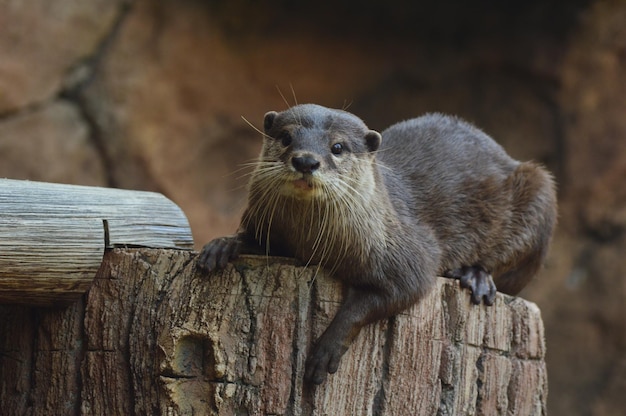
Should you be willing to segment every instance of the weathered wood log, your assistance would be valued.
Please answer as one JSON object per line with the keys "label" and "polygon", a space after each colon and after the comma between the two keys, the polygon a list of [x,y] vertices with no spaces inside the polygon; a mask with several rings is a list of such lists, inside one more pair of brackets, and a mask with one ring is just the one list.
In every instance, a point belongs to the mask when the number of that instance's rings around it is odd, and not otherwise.
{"label": "weathered wood log", "polygon": [[92,187],[0,179],[0,302],[47,305],[75,300],[87,290],[101,264],[105,249],[122,246],[193,249],[193,241],[188,221],[180,208],[162,195],[156,193]]}
{"label": "weathered wood log", "polygon": [[310,268],[296,267],[287,260],[245,256],[221,272],[208,276],[197,271],[193,253],[173,250],[119,249],[108,252],[93,286],[82,300],[65,309],[50,310],[10,305],[0,306],[0,397],[3,415],[98,414],[195,415],[447,415],[472,414],[495,415],[545,415],[547,388],[543,328],[538,307],[524,300],[498,294],[494,307],[471,306],[468,293],[451,280],[440,278],[433,292],[422,302],[401,315],[365,328],[345,355],[338,371],[319,387],[308,386],[302,378],[305,356],[311,343],[329,323],[341,299],[341,284]]}

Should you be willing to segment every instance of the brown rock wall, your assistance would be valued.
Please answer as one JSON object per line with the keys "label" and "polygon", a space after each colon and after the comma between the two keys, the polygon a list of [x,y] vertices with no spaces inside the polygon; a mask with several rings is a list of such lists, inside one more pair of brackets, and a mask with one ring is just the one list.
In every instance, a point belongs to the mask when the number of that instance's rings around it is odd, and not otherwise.
{"label": "brown rock wall", "polygon": [[96,0],[87,2],[79,0],[50,1],[38,0],[28,2],[0,1],[0,72],[0,115],[6,112],[17,111],[26,106],[47,100],[61,89],[65,75],[80,61],[89,57],[111,28],[117,10],[121,1]]}
{"label": "brown rock wall", "polygon": [[106,185],[104,167],[97,150],[89,139],[87,126],[76,106],[62,100],[57,100],[36,109],[22,112],[0,122],[0,177],[67,183],[78,183],[88,185]]}
{"label": "brown rock wall", "polygon": [[582,414],[619,415],[626,406],[626,400],[614,392],[626,382],[625,362],[626,358],[626,281],[622,275],[626,264],[626,185],[626,73],[626,3],[619,1],[597,1],[583,14],[579,28],[574,34],[564,60],[558,101],[562,115],[564,176],[561,181],[561,216],[560,237],[553,251],[554,276],[550,280],[538,283],[529,296],[541,296],[543,300],[535,298],[542,308],[548,335],[548,367],[555,370],[550,373],[551,403],[558,415],[576,412]]}

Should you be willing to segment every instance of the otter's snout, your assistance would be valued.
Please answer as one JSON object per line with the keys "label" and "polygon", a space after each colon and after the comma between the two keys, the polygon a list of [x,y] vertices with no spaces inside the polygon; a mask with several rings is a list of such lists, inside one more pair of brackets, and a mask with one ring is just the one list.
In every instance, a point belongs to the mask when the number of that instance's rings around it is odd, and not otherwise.
{"label": "otter's snout", "polygon": [[291,161],[293,166],[298,172],[310,174],[312,173],[320,167],[320,162],[312,156],[308,155],[304,155],[306,156],[292,157]]}

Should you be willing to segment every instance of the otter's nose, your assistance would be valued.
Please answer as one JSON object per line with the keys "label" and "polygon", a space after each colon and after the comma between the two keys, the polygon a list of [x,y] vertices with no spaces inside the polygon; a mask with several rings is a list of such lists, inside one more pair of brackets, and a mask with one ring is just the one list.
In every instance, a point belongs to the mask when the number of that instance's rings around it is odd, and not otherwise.
{"label": "otter's nose", "polygon": [[312,173],[320,167],[320,162],[311,156],[305,156],[301,157],[292,157],[292,164],[296,170],[302,173]]}

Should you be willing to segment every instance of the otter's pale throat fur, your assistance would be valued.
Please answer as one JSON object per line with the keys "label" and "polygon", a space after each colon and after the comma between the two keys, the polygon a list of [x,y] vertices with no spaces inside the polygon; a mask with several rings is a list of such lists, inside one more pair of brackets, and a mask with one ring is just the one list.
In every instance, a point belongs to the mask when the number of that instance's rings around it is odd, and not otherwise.
{"label": "otter's pale throat fur", "polygon": [[307,265],[318,264],[347,285],[346,295],[334,319],[312,348],[307,359],[305,377],[316,384],[323,383],[328,373],[336,372],[341,357],[364,325],[396,314],[414,304],[429,291],[437,275],[459,279],[463,287],[469,288],[471,302],[492,305],[496,289],[509,294],[517,294],[539,269],[545,257],[556,220],[556,198],[552,178],[542,167],[531,162],[522,163],[510,158],[499,145],[479,129],[455,117],[432,114],[395,124],[381,134],[369,129],[356,115],[307,103],[279,113],[270,111],[265,115],[263,149],[250,182],[248,205],[237,234],[213,240],[204,247],[198,258],[199,266],[209,271],[220,268],[243,252],[296,257]]}

